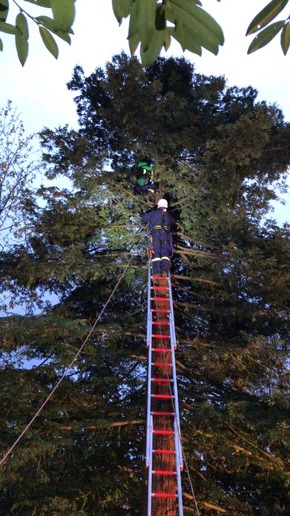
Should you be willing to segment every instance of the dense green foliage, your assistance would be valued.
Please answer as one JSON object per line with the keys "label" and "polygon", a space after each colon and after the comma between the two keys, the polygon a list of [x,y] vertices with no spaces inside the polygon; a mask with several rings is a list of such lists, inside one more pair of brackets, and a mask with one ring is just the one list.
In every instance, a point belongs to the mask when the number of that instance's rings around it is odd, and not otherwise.
{"label": "dense green foliage", "polygon": [[[26,205],[27,239],[1,253],[1,275],[5,289],[10,288],[15,299],[30,305],[32,314],[20,317],[8,313],[1,318],[1,442],[7,451],[65,371],[66,375],[59,388],[2,467],[0,479],[4,514],[142,514],[146,492],[143,456],[145,444],[144,426],[146,363],[145,329],[146,313],[146,234],[140,230],[140,212],[148,210],[148,200],[133,194],[132,170],[139,159],[149,156],[154,160],[160,194],[167,197],[178,224],[174,233],[175,252],[172,267],[177,335],[179,340],[177,356],[182,435],[186,462],[200,514],[216,514],[218,510],[234,514],[286,514],[289,489],[289,377],[287,373],[287,352],[289,348],[289,285],[290,233],[288,224],[281,228],[268,218],[270,203],[284,179],[290,160],[290,126],[276,107],[257,101],[257,92],[251,88],[228,88],[223,77],[207,77],[195,74],[193,66],[182,59],[160,60],[144,70],[136,59],[121,55],[86,78],[80,66],[76,67],[68,88],[74,92],[79,119],[79,131],[65,127],[42,131],[41,138],[48,179],[58,178],[58,186],[43,186],[38,193],[42,203]],[[73,367],[66,370],[122,275],[121,283]],[[196,509],[187,473],[183,473],[184,504],[191,513]],[[72,188],[61,188],[62,178],[69,178]],[[54,304],[48,295],[56,296]]]}

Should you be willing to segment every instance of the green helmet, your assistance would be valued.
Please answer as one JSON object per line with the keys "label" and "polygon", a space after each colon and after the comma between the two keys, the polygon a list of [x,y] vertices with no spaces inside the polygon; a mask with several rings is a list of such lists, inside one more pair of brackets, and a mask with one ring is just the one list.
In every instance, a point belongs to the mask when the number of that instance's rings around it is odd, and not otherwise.
{"label": "green helmet", "polygon": [[153,165],[149,165],[148,162],[144,161],[140,161],[138,164],[138,168],[139,167],[143,169],[150,171],[152,171],[153,167]]}

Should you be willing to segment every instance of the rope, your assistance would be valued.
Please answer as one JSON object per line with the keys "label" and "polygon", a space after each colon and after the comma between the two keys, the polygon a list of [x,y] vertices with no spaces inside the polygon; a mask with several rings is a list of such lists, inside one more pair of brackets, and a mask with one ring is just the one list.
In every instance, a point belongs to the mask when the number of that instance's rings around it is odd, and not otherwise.
{"label": "rope", "polygon": [[[182,451],[183,459],[185,464],[185,468],[187,475],[190,487],[191,494],[193,499],[196,511],[197,516],[200,516],[200,512],[198,507],[196,498],[191,478],[189,471],[188,464],[182,447]],[[180,429],[179,432],[180,434]]]}
{"label": "rope", "polygon": [[26,426],[10,448],[8,450],[0,462],[0,466],[2,466],[8,457],[25,434],[39,415],[60,385],[65,377],[69,372],[81,353],[84,347],[90,338],[95,328],[116,291],[119,285],[127,271],[134,257],[134,254],[132,254],[126,266],[120,276],[112,291],[98,316],[95,321],[89,332],[74,357],[70,363],[67,367],[62,375],[47,397],[36,412],[30,421]]}

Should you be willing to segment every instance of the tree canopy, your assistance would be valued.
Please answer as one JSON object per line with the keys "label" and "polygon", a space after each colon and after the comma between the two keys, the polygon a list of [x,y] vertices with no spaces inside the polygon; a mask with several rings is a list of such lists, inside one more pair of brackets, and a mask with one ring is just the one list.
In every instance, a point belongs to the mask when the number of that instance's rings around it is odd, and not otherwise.
{"label": "tree canopy", "polygon": [[[277,107],[258,101],[254,88],[228,87],[225,78],[196,74],[193,65],[183,59],[159,59],[146,69],[134,58],[121,54],[87,77],[78,65],[67,88],[74,92],[79,121],[78,131],[65,126],[41,131],[41,141],[47,178],[59,182],[39,188],[39,202],[25,205],[27,228],[25,239],[0,252],[1,285],[12,292],[15,302],[28,304],[25,317],[7,312],[0,318],[1,349],[1,442],[6,452],[59,380],[64,377],[56,392],[2,466],[0,476],[3,509],[5,513],[133,514],[143,514],[145,495],[144,449],[145,439],[146,317],[147,238],[140,226],[140,214],[154,204],[134,194],[134,168],[139,159],[152,158],[160,194],[166,197],[177,224],[173,236],[175,251],[171,270],[178,346],[177,358],[182,438],[187,470],[183,475],[184,505],[191,513],[197,506],[201,514],[229,513],[270,515],[285,512],[289,502],[289,373],[287,366],[290,324],[289,309],[289,225],[279,226],[269,216],[270,203],[283,185],[290,161],[290,127]],[[68,371],[67,366],[81,348],[78,359]],[[62,178],[70,179],[71,188],[62,188]]]}
{"label": "tree canopy", "polygon": [[36,163],[33,159],[33,141],[36,137],[32,135],[26,136],[24,128],[19,115],[13,106],[11,101],[8,101],[6,106],[0,109],[0,230],[1,238],[0,238],[2,249],[11,244],[13,238],[17,239],[25,226],[23,205],[31,202],[32,190],[33,181],[35,177]]}
{"label": "tree canopy", "polygon": [[[195,0],[112,0],[113,11],[117,20],[121,25],[123,19],[129,17],[129,31],[128,36],[130,52],[133,56],[139,48],[141,61],[144,66],[152,64],[158,57],[162,49],[168,50],[172,37],[179,43],[183,51],[187,50],[201,56],[202,49],[206,49],[216,55],[224,41],[222,28],[211,15],[202,8],[202,1]],[[73,32],[72,28],[75,17],[75,0],[17,0],[0,0],[0,31],[14,36],[19,60],[23,66],[28,56],[29,46],[29,22],[37,26],[43,43],[48,50],[57,59],[59,52],[55,36],[70,44]],[[275,20],[287,5],[289,0],[271,0],[254,18],[249,25],[246,35],[257,34],[249,46],[248,53],[252,53],[268,44],[273,38],[280,34],[282,51],[286,56],[290,43],[290,27],[289,16],[281,20]],[[14,24],[8,21],[9,9],[12,3],[16,5],[19,10]],[[3,51],[3,43],[0,38],[0,50]],[[34,5],[28,7],[27,2]],[[39,11],[44,14],[36,15]]]}

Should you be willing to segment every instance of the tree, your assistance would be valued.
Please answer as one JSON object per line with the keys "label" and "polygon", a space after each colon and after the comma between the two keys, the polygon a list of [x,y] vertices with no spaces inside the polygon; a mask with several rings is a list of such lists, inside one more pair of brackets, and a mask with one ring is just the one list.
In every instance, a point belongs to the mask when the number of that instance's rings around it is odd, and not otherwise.
{"label": "tree", "polygon": [[[32,183],[35,178],[35,171],[36,165],[32,159],[32,155],[35,150],[33,147],[33,135],[26,136],[24,128],[18,113],[13,107],[12,102],[8,101],[7,105],[0,110],[0,164],[1,168],[0,185],[0,228],[1,232],[7,231],[9,227],[5,228],[5,224],[10,224],[16,230],[21,224],[22,211],[24,202],[28,202],[29,196],[31,192],[28,188]],[[3,246],[4,238],[1,242]]]}
{"label": "tree", "polygon": [[[25,233],[28,229],[25,217],[25,208],[29,205],[32,210],[35,203],[33,188],[33,183],[37,166],[36,161],[32,158],[37,149],[34,145],[35,137],[32,135],[26,135],[23,125],[17,112],[13,107],[12,102],[8,101],[7,105],[0,110],[0,246],[1,252],[9,249],[13,241],[18,242],[25,240]],[[3,303],[1,303],[1,310],[14,307],[14,302],[11,298],[9,304],[5,298],[5,285],[3,282],[0,289],[3,293]]]}
{"label": "tree", "polygon": [[[172,37],[180,43],[182,49],[200,55],[203,47],[216,55],[224,41],[222,29],[209,13],[202,9],[202,3],[198,0],[149,0],[145,2],[141,0],[112,0],[113,10],[116,18],[121,25],[123,18],[130,17],[128,38],[131,55],[135,55],[140,43],[140,58],[144,66],[152,64],[159,56],[162,48],[169,49]],[[58,47],[54,35],[70,44],[75,13],[74,0],[23,0],[19,2],[12,0],[0,0],[0,31],[15,36],[16,45],[19,61],[24,65],[28,55],[29,26],[27,21],[31,21],[38,26],[40,35],[45,46],[54,57],[58,59]],[[247,31],[247,35],[258,34],[249,46],[248,53],[252,53],[266,45],[276,36],[280,33],[282,51],[286,55],[290,46],[289,16],[285,19],[271,23],[288,4],[288,0],[271,0],[255,17],[250,24]],[[51,17],[44,15],[36,16],[24,6],[23,1],[33,4],[38,8],[50,9]],[[7,22],[9,8],[12,3],[16,5],[19,11],[14,25]],[[3,50],[3,43],[0,39],[0,50]]]}
{"label": "tree", "polygon": [[[182,59],[161,59],[144,69],[137,60],[121,54],[87,78],[80,67],[76,67],[68,87],[75,92],[80,129],[43,130],[41,138],[49,178],[68,176],[74,186],[71,191],[54,187],[42,187],[39,192],[45,202],[37,213],[26,207],[32,232],[25,245],[17,245],[1,256],[1,276],[23,300],[36,295],[41,311],[24,317],[2,317],[0,330],[3,343],[1,381],[1,440],[7,450],[57,381],[65,374],[58,390],[2,467],[0,479],[4,511],[42,514],[61,511],[73,514],[143,514],[145,477],[143,462],[146,360],[145,341],[147,259],[145,234],[140,232],[140,212],[149,208],[146,200],[134,195],[130,171],[142,156],[153,157],[160,195],[165,195],[179,224],[174,235],[175,254],[172,268],[178,348],[177,362],[183,445],[191,482],[184,474],[184,505],[194,511],[194,496],[201,514],[228,513],[269,515],[284,511],[288,503],[289,446],[287,354],[289,329],[289,226],[279,227],[268,216],[270,200],[276,198],[276,186],[282,183],[290,161],[289,128],[280,110],[257,100],[257,92],[251,88],[228,88],[223,77],[206,77],[195,73],[193,65]],[[40,304],[48,291],[58,297],[55,303]],[[80,356],[68,372],[66,367],[81,347]],[[102,313],[102,318],[95,327],[96,315]],[[89,331],[91,336],[82,349]]]}

